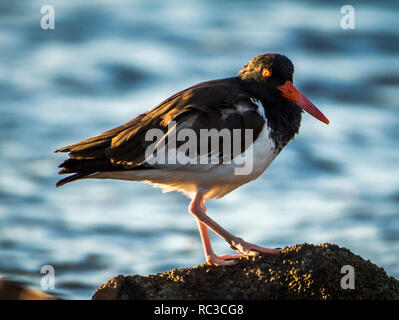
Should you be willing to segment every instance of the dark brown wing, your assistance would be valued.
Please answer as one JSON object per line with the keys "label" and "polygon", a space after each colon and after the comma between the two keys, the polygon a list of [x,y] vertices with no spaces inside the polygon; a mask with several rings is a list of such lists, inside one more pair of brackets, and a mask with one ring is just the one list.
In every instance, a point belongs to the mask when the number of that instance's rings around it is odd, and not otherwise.
{"label": "dark brown wing", "polygon": [[59,166],[63,169],[58,173],[76,173],[75,175],[62,180],[57,185],[76,180],[96,172],[103,171],[149,168],[150,166],[144,162],[146,148],[154,142],[145,140],[145,135],[149,129],[160,129],[166,133],[170,121],[175,121],[183,128],[186,121],[190,121],[190,127],[197,131],[201,128],[214,128],[219,129],[226,128],[255,128],[255,136],[259,133],[264,121],[255,111],[257,106],[253,105],[253,110],[238,115],[235,104],[240,101],[250,102],[248,95],[235,78],[228,78],[219,80],[204,82],[177,93],[146,113],[139,116],[123,125],[78,143],[59,149],[54,152],[69,152],[69,158]]}

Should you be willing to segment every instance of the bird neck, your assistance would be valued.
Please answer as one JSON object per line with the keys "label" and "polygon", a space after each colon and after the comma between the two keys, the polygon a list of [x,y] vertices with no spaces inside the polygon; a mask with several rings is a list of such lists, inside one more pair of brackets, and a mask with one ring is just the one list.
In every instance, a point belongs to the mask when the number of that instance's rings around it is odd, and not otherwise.
{"label": "bird neck", "polygon": [[274,103],[270,103],[261,100],[264,109],[268,127],[272,130],[270,134],[276,146],[278,152],[282,150],[289,142],[299,131],[302,115],[302,110],[297,106],[295,104],[288,101],[285,101],[279,104]]}
{"label": "bird neck", "polygon": [[[245,80],[239,77],[235,78],[243,88],[261,102],[264,109],[268,127],[271,129],[271,136],[276,146],[278,152],[286,146],[291,139],[298,133],[302,116],[302,110],[294,103],[280,96],[279,97],[272,93],[272,90],[266,90],[257,82]],[[256,97],[255,93],[260,93],[264,96]]]}

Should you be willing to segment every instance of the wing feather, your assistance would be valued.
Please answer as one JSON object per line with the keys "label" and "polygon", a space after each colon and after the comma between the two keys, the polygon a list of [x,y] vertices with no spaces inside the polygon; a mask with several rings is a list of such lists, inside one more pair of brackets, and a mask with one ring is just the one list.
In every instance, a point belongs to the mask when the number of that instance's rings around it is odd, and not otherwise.
{"label": "wing feather", "polygon": [[[94,172],[108,170],[139,169],[143,166],[150,167],[145,161],[145,150],[154,142],[145,140],[146,132],[151,129],[161,129],[165,134],[164,138],[168,140],[168,125],[172,120],[178,123],[176,128],[177,132],[185,128],[191,128],[197,133],[202,129],[209,129],[213,128],[220,130],[224,128],[229,129],[254,129],[254,139],[263,125],[264,120],[257,111],[258,106],[252,103],[246,91],[240,86],[235,77],[197,84],[170,97],[148,112],[140,115],[128,122],[120,126],[93,137],[57,150],[54,152],[69,152],[69,159],[63,162],[68,164],[67,168],[61,164],[61,173],[84,173],[88,175]],[[209,156],[214,155],[217,150],[210,150]],[[176,147],[182,146],[184,141],[178,143]]]}

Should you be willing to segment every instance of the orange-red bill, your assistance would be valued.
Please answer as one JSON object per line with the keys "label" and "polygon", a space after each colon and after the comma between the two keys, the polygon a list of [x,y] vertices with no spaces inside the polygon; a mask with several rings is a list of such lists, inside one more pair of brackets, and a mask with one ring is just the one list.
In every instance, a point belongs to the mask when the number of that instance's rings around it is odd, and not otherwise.
{"label": "orange-red bill", "polygon": [[277,87],[282,93],[282,96],[288,99],[296,104],[301,108],[319,120],[326,124],[329,124],[329,121],[318,108],[311,103],[301,92],[296,89],[294,85],[290,81],[286,81],[284,85]]}

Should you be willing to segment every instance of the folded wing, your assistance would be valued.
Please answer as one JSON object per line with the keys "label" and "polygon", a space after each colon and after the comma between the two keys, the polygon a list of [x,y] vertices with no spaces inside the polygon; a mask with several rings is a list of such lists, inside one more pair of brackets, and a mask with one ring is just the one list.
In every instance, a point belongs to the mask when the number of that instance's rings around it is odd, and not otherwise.
{"label": "folded wing", "polygon": [[[97,172],[159,168],[160,165],[149,164],[146,158],[146,151],[155,141],[146,139],[146,133],[151,129],[158,129],[165,133],[163,139],[168,140],[171,133],[171,122],[176,123],[175,134],[186,128],[193,130],[200,138],[200,129],[207,129],[226,130],[240,129],[243,135],[245,129],[253,129],[253,136],[255,140],[264,124],[264,119],[257,111],[258,106],[252,103],[250,98],[240,86],[235,78],[224,79],[201,83],[178,93],[167,99],[151,110],[120,126],[91,138],[57,150],[54,152],[69,152],[69,158],[60,164],[60,174],[74,173],[75,174],[59,181],[57,186],[92,175]],[[206,157],[221,155],[220,150],[213,150],[211,144]],[[200,142],[196,141],[199,156],[205,156],[200,153]],[[179,148],[186,141],[179,141],[174,147]],[[165,147],[169,151],[174,151],[167,148],[170,143],[166,142]]]}

